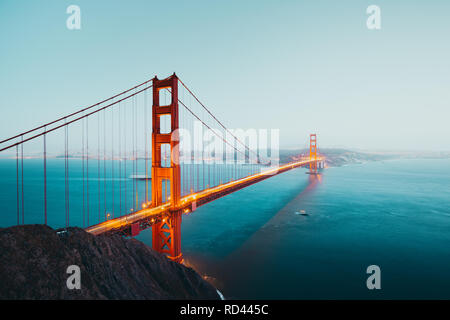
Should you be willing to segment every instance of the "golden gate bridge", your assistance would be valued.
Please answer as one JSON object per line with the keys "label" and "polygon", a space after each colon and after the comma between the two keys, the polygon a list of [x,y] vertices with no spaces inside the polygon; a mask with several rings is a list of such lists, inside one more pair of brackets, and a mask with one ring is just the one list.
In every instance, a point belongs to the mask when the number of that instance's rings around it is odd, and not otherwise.
{"label": "golden gate bridge", "polygon": [[[0,155],[15,161],[8,168],[8,172],[3,178],[8,179],[15,194],[15,199],[9,198],[10,208],[15,207],[16,225],[25,224],[25,212],[42,212],[42,224],[55,225],[49,221],[49,212],[59,209],[65,212],[64,223],[66,228],[77,224],[93,235],[117,233],[126,236],[136,236],[144,229],[152,227],[152,247],[175,262],[183,263],[180,228],[183,215],[193,212],[200,206],[278,174],[300,167],[309,167],[309,174],[315,175],[323,165],[324,158],[317,153],[317,134],[310,134],[309,155],[286,164],[273,166],[269,157],[250,147],[222,123],[175,74],[162,80],[155,77],[100,102],[45,124],[0,141]],[[196,131],[195,122],[216,140],[215,148],[200,142],[193,148],[190,138],[183,137],[183,133]],[[64,167],[57,173],[48,171],[53,169],[48,166],[50,158],[64,159]],[[40,169],[27,173],[28,159],[40,159]],[[50,155],[51,144],[61,146],[63,140],[64,154]],[[27,174],[34,184],[33,191],[28,193]],[[82,201],[82,210],[74,210],[74,202]],[[55,191],[57,186],[65,191],[63,195]],[[35,151],[24,152],[25,144]],[[36,163],[29,162],[29,166],[37,167]],[[37,201],[36,184],[40,194]],[[1,214],[12,212],[5,209]],[[55,202],[63,202],[58,207]]]}

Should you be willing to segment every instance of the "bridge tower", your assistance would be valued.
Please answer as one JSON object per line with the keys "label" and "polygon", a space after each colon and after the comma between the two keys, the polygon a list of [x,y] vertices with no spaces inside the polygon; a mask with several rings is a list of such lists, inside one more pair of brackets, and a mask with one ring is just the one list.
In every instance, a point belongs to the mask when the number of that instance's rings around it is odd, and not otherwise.
{"label": "bridge tower", "polygon": [[310,174],[317,174],[318,170],[317,155],[317,139],[316,134],[310,134],[310,144],[309,157],[311,162],[310,163]]}
{"label": "bridge tower", "polygon": [[[180,201],[181,193],[179,157],[179,137],[178,130],[179,126],[178,99],[178,78],[175,73],[173,75],[160,81],[156,76],[153,80],[152,135],[152,167],[151,171],[152,183],[152,206],[155,207],[163,204],[163,184],[169,185],[170,189],[170,196],[169,200],[172,208],[169,215],[156,223],[152,227],[152,239],[153,249],[159,252],[167,255],[169,259],[179,263],[183,263],[183,257],[181,251],[181,236],[180,232],[181,220],[181,211],[176,209]],[[160,89],[168,89],[171,94],[171,100],[169,105],[160,106]],[[161,116],[170,116],[170,120],[171,126],[169,132],[161,132]],[[170,165],[163,166],[162,160],[162,145],[165,148],[170,147]]]}

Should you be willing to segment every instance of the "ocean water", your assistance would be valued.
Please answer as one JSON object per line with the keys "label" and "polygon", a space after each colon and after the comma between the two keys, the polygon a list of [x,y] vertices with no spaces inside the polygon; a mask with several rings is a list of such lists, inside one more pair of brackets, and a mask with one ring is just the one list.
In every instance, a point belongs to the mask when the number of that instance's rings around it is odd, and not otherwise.
{"label": "ocean water", "polygon": [[[183,217],[182,228],[182,248],[186,263],[194,268],[215,285],[227,298],[258,299],[417,299],[450,299],[450,160],[401,160],[376,162],[326,169],[320,177],[308,176],[305,169],[296,169],[271,178],[210,203]],[[96,162],[90,163],[90,199],[89,216],[91,224],[103,220],[105,211],[111,212],[114,204],[115,215],[123,214],[133,206],[133,202],[121,203],[118,196],[123,193],[125,184],[129,195],[133,189],[132,179],[115,178],[115,201],[109,204],[113,190],[108,182],[106,191],[108,204],[104,205],[102,181],[96,181]],[[25,184],[25,223],[43,223],[42,161],[38,159],[27,159],[24,166]],[[17,217],[15,160],[1,160],[0,165],[0,191],[0,227],[16,224]],[[65,217],[63,159],[53,159],[48,162],[49,222],[54,228],[65,226]],[[82,173],[74,158],[70,182],[70,224],[83,225],[82,186]],[[381,290],[367,290],[366,283],[368,276],[366,270],[369,265],[378,265],[381,270]],[[151,230],[145,230],[137,238],[151,246]],[[138,181],[138,199],[144,199],[145,182]],[[86,206],[84,216],[87,221]]]}
{"label": "ocean water", "polygon": [[[151,200],[151,180],[133,179],[133,175],[143,177],[151,175],[151,159],[147,163],[149,167],[145,170],[146,163],[144,159],[132,160],[108,160],[104,161],[91,158],[87,163],[79,158],[69,158],[69,167],[67,181],[65,175],[65,162],[63,158],[48,158],[47,163],[47,223],[54,228],[62,228],[67,225],[85,227],[99,223],[111,218],[119,217],[142,208],[144,202]],[[40,224],[45,222],[44,171],[43,159],[38,158],[24,159],[22,172],[22,160],[0,158],[0,227],[6,227],[19,224]],[[241,165],[237,171],[232,165],[181,164],[181,195],[191,194],[191,190],[195,192],[221,183],[230,181],[238,177],[243,177],[258,171],[257,166]],[[162,183],[162,196],[164,202],[170,194],[170,185]],[[69,196],[66,203],[66,181]],[[68,211],[68,219],[66,219],[66,206]],[[218,172],[213,177],[212,172]]]}
{"label": "ocean water", "polygon": [[[186,261],[218,287],[227,298],[250,299],[450,299],[450,160],[396,160],[326,169],[319,178],[305,174],[305,169],[299,169],[276,176],[206,205],[182,220],[182,245]],[[368,265],[379,265],[381,272],[381,290],[367,290],[366,281],[369,276],[366,272]],[[149,244],[151,232],[144,232],[138,237]],[[295,214],[303,209],[307,215]]]}

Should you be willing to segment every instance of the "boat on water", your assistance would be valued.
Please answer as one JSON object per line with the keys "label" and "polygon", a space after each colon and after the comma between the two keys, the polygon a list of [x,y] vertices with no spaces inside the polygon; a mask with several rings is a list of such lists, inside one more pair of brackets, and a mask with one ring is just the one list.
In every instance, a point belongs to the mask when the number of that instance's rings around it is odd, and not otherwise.
{"label": "boat on water", "polygon": [[297,215],[302,215],[307,216],[310,214],[307,214],[305,210],[301,210],[294,213]]}
{"label": "boat on water", "polygon": [[130,179],[143,180],[151,180],[151,177],[144,175],[130,175],[129,177]]}

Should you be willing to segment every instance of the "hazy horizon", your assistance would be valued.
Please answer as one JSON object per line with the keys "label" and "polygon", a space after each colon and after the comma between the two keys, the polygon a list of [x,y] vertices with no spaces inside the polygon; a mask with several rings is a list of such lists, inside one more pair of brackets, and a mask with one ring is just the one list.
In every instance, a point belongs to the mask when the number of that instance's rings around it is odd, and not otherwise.
{"label": "hazy horizon", "polygon": [[[318,133],[318,148],[341,148],[380,151],[446,152],[450,150],[450,109],[448,105],[450,98],[450,45],[447,40],[450,33],[450,1],[359,1],[351,4],[332,1],[239,1],[215,2],[205,1],[164,3],[148,1],[132,1],[129,6],[106,1],[67,1],[21,2],[7,0],[0,2],[0,36],[3,41],[3,49],[0,53],[0,105],[2,112],[0,123],[0,138],[6,138],[92,104],[157,75],[160,79],[175,72],[229,128],[280,128],[280,149],[302,148],[307,146],[309,133]],[[81,8],[81,30],[67,30],[66,25],[66,8],[73,3]],[[381,30],[368,30],[366,8],[374,3],[381,8]]]}

